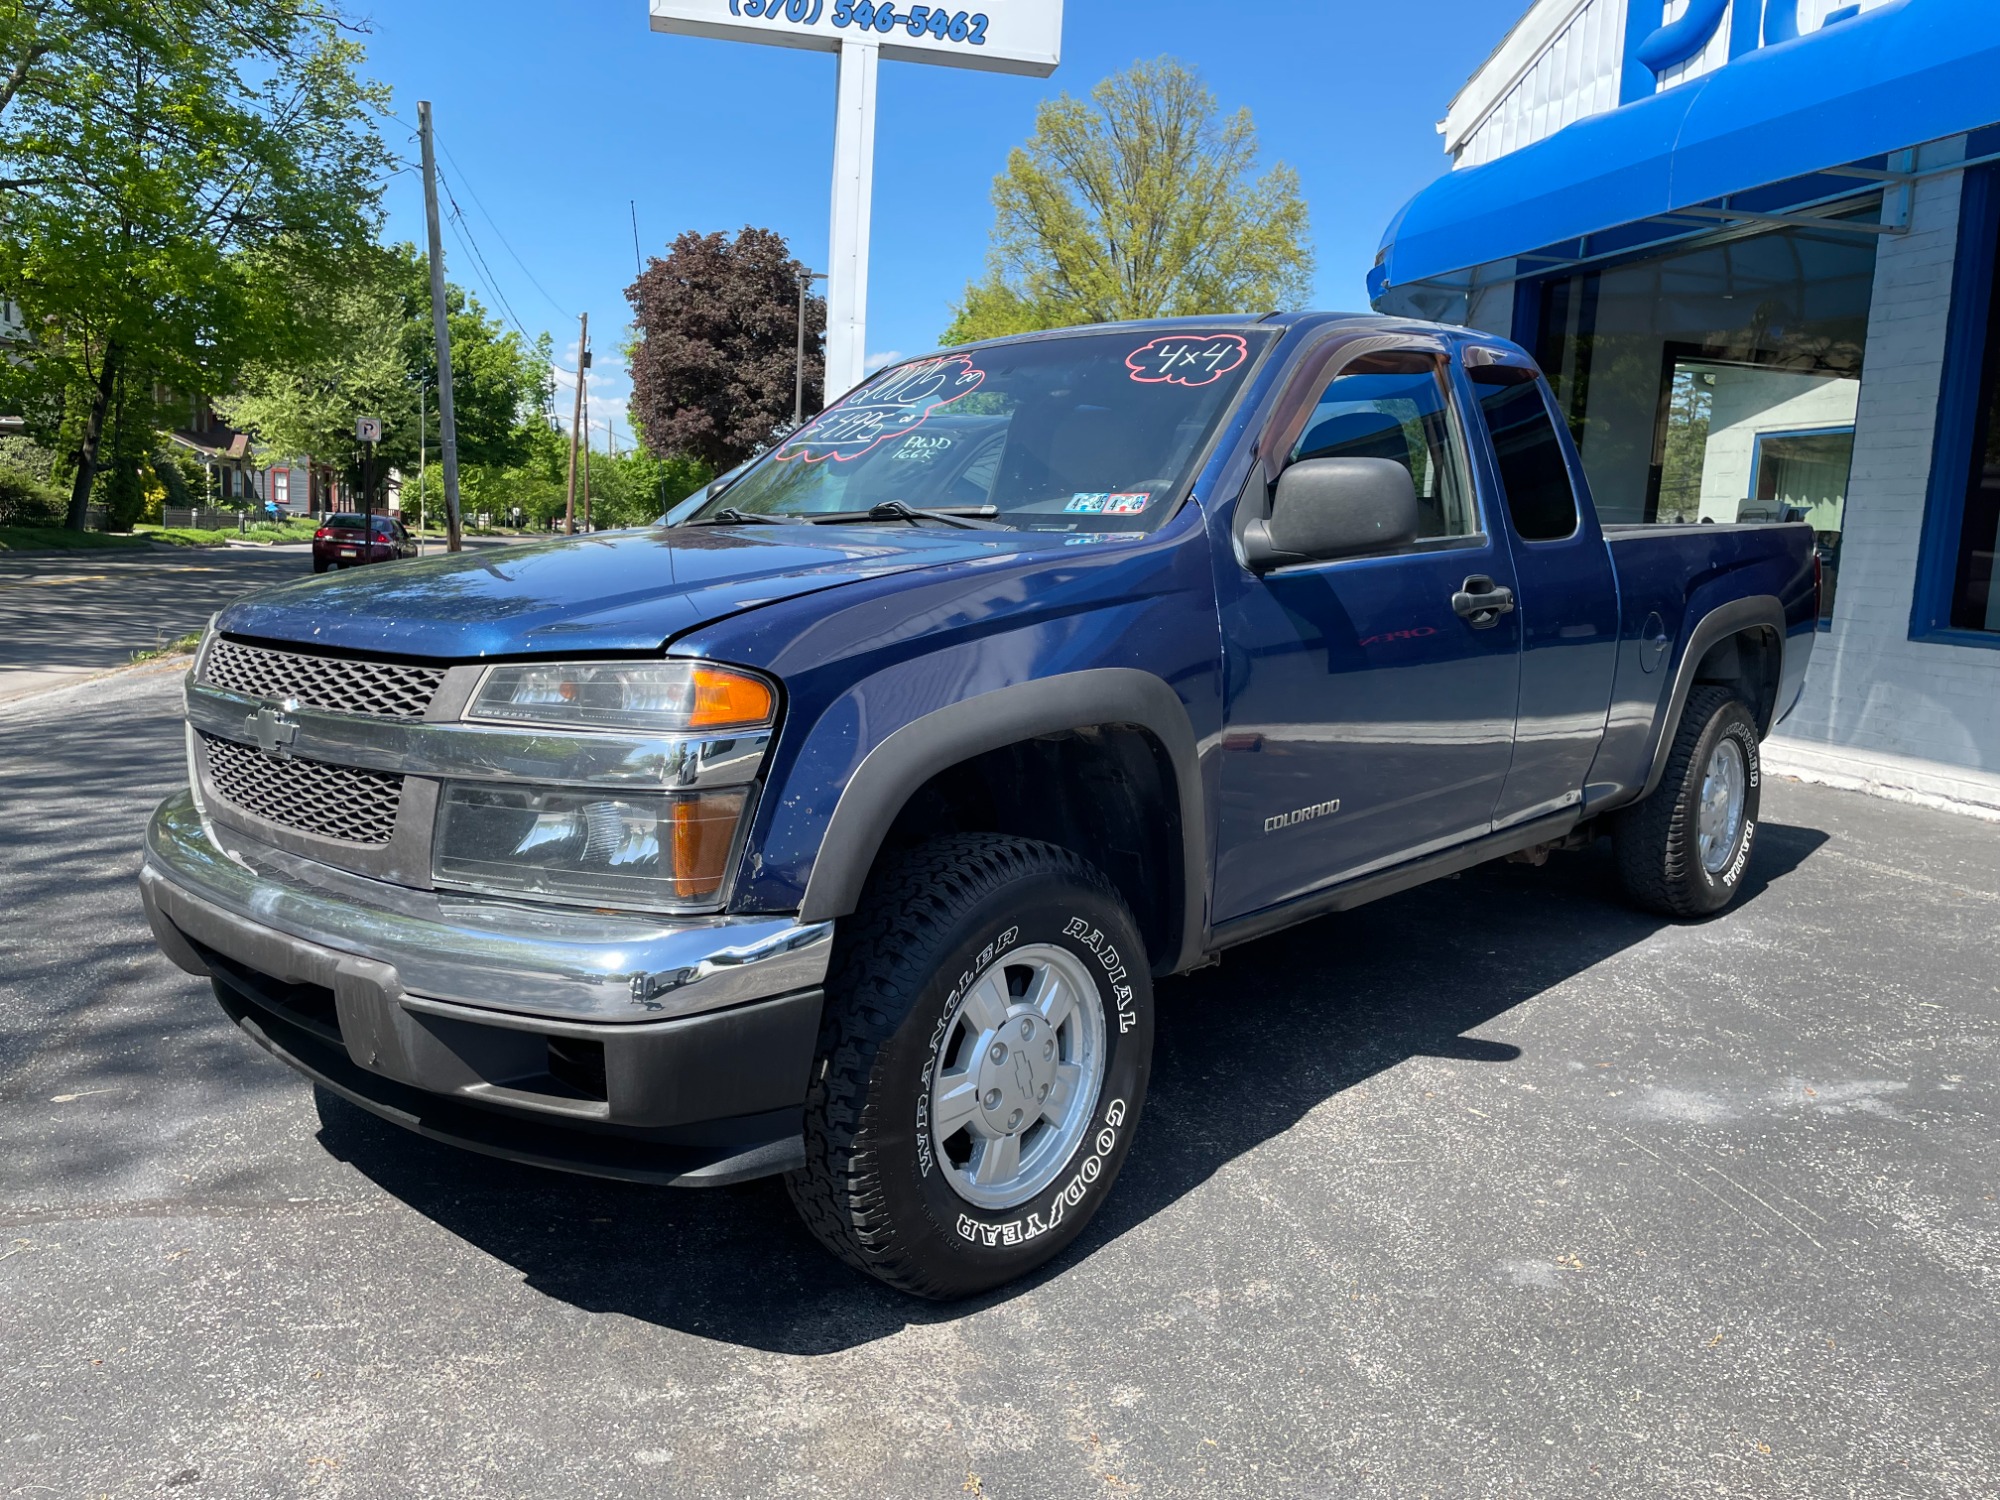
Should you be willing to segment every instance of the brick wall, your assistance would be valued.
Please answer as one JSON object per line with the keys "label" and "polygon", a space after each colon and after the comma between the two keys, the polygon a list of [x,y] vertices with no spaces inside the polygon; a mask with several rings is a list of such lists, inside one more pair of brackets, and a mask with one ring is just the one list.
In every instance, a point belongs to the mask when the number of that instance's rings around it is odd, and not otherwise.
{"label": "brick wall", "polygon": [[[1948,173],[1917,184],[1909,234],[1883,236],[1876,273],[1832,629],[1820,636],[1801,702],[1781,732],[1829,766],[1846,753],[1860,774],[1885,763],[1930,762],[1972,773],[2000,774],[2000,650],[1914,642],[1908,639],[1919,542],[1930,473],[1958,230],[1962,174]],[[1931,167],[1963,157],[1963,141],[1932,147],[1921,165]]]}

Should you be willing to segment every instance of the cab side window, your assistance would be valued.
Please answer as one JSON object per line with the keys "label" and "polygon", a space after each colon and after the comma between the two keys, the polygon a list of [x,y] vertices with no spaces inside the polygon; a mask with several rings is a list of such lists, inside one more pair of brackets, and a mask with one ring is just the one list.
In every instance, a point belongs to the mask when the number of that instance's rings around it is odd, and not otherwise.
{"label": "cab side window", "polygon": [[1410,469],[1420,508],[1420,541],[1474,536],[1479,530],[1464,454],[1453,422],[1443,359],[1425,353],[1363,355],[1328,380],[1287,461],[1341,457],[1388,458]]}
{"label": "cab side window", "polygon": [[1559,439],[1538,379],[1530,371],[1486,366],[1471,371],[1500,472],[1507,508],[1517,534],[1525,541],[1562,540],[1575,534],[1579,521],[1578,504]]}

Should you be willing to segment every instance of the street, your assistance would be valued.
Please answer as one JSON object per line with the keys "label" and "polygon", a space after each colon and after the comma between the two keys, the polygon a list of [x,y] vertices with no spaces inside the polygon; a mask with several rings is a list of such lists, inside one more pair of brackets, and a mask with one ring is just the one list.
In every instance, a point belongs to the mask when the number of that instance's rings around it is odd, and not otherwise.
{"label": "street", "polygon": [[[310,548],[302,544],[271,547],[101,550],[0,555],[0,703],[129,664],[135,651],[157,648],[203,628],[214,611],[247,591],[311,575]],[[468,546],[508,545],[517,538],[467,538]]]}
{"label": "street", "polygon": [[[1117,1191],[1074,1249],[1029,1282],[962,1306],[910,1302],[841,1268],[807,1239],[777,1182],[688,1194],[566,1178],[449,1151],[324,1097],[233,1029],[206,990],[156,953],[134,889],[142,827],[154,801],[183,779],[174,673],[107,678],[0,711],[0,1307],[0,1491],[13,1495],[900,1496],[1753,1495],[1991,1495],[2000,1463],[2000,1161],[2000,827],[1771,778],[1745,900],[1713,923],[1673,926],[1620,905],[1608,849],[1480,870],[1229,952],[1218,967],[1160,985],[1160,1048],[1139,1141]],[[107,650],[151,640],[151,607],[135,581],[90,629]],[[161,632],[196,627],[214,603],[189,601]],[[120,563],[86,556],[60,568],[109,575]]]}

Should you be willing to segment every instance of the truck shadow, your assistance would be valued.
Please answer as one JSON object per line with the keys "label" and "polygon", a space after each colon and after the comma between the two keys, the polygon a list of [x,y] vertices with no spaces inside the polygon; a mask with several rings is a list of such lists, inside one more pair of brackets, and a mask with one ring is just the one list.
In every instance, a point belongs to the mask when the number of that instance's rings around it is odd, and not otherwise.
{"label": "truck shadow", "polygon": [[[1231,1162],[1364,1081],[1412,1057],[1450,1057],[1471,1066],[1504,1066],[1523,1055],[1503,1034],[1506,1013],[1645,939],[1666,924],[1621,904],[1608,844],[1534,868],[1496,864],[1230,951],[1218,967],[1158,985],[1158,1047],[1143,1124],[1116,1190],[1077,1243],[1039,1274],[974,1302],[935,1306],[891,1292],[840,1266],[808,1237],[775,1180],[691,1194],[575,1178],[465,1154],[407,1134],[319,1090],[322,1144],[411,1207],[519,1271],[533,1289],[588,1311],[613,1312],[711,1339],[789,1354],[825,1354],[886,1337],[909,1325],[947,1321],[1028,1290],[1161,1212]],[[1766,823],[1743,901],[1752,902],[1828,840],[1816,829]]]}

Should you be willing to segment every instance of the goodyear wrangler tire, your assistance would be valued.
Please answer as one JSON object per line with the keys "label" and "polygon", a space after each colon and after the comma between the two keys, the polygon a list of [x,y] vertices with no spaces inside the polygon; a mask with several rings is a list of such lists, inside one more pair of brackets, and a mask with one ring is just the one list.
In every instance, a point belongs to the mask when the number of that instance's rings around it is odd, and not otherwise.
{"label": "goodyear wrangler tire", "polygon": [[1619,814],[1612,831],[1622,879],[1629,896],[1643,907],[1672,917],[1698,917],[1718,912],[1735,898],[1750,858],[1760,807],[1761,772],[1758,728],[1749,708],[1726,687],[1696,687],[1687,700],[1661,783],[1650,797]]}
{"label": "goodyear wrangler tire", "polygon": [[1049,1260],[1075,1239],[1111,1189],[1136,1129],[1150,1071],[1153,1020],[1146,952],[1124,903],[1102,874],[1069,851],[1025,839],[977,834],[945,837],[885,862],[871,877],[858,911],[841,925],[804,1119],[807,1165],[786,1178],[792,1200],[816,1238],[847,1263],[903,1291],[939,1299],[970,1295],[1004,1283]]}

